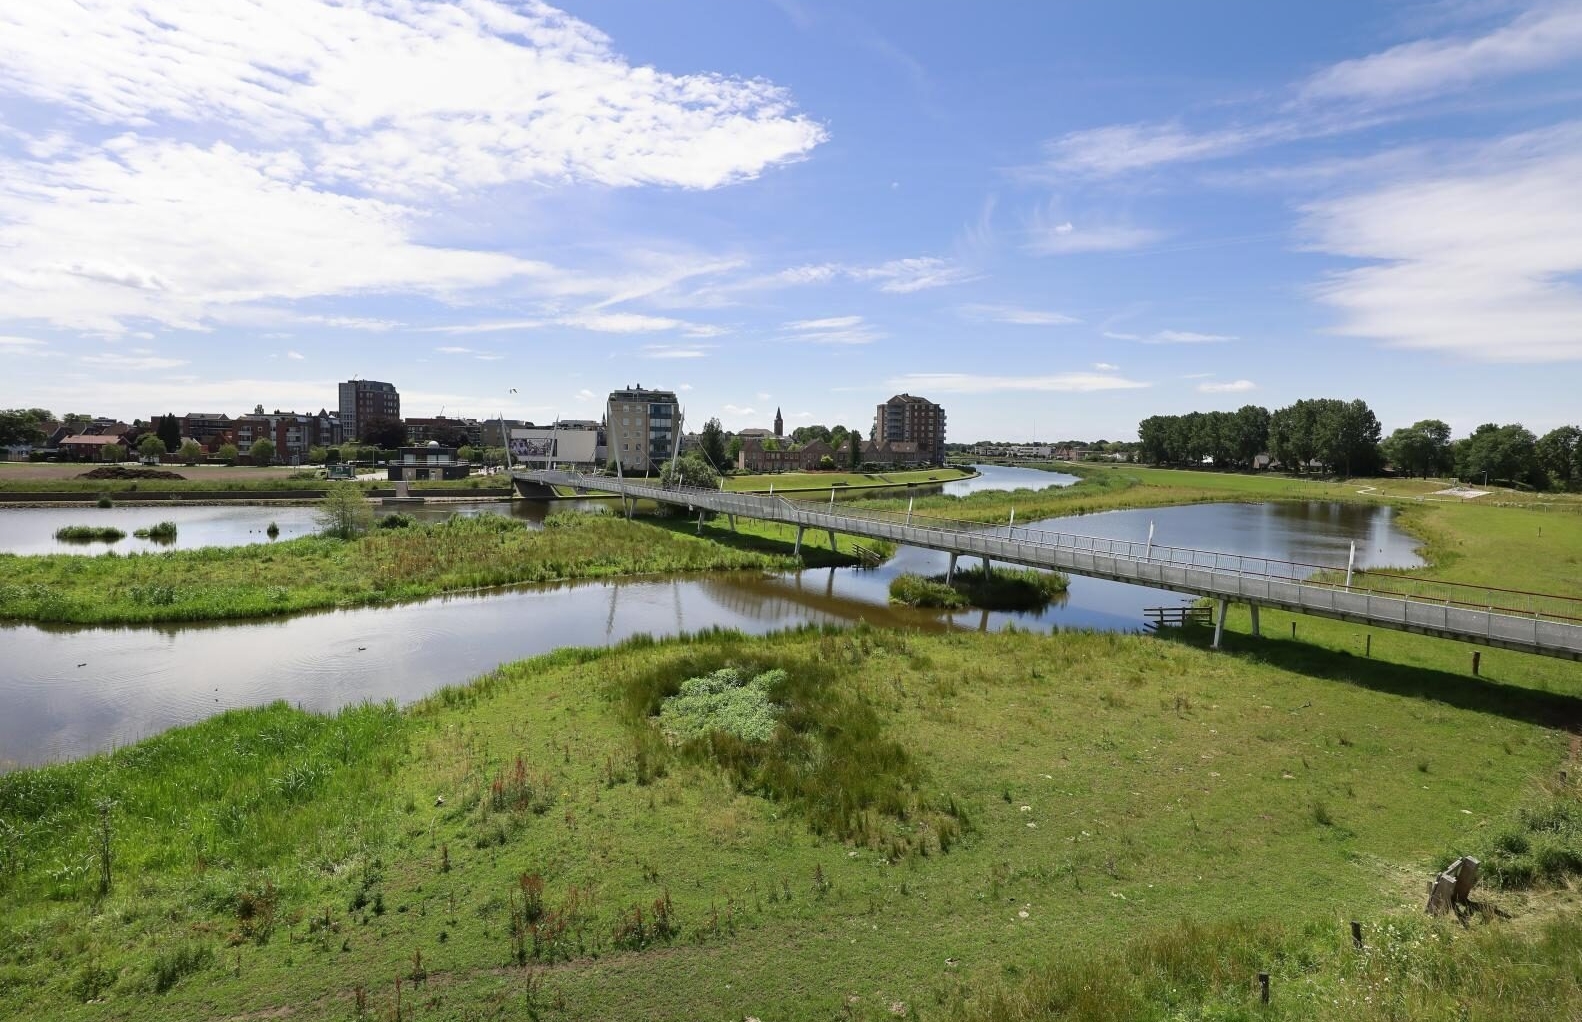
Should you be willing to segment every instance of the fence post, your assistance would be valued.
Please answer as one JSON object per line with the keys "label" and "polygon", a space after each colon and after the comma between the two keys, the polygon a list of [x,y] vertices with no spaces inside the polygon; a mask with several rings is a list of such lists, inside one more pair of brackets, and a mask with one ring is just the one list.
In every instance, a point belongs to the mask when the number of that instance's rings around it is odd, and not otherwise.
{"label": "fence post", "polygon": [[906,518],[906,525],[910,527],[915,496],[909,496],[908,506]]}
{"label": "fence post", "polygon": [[794,557],[799,557],[803,537],[804,527],[799,524],[796,528],[795,540],[793,554]]}

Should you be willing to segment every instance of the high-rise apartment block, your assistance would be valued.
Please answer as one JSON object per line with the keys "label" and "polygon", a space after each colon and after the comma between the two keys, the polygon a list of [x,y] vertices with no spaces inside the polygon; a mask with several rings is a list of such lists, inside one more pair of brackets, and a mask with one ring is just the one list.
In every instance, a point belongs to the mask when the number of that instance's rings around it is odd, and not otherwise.
{"label": "high-rise apartment block", "polygon": [[670,457],[675,441],[679,407],[676,395],[669,391],[646,390],[639,386],[613,391],[608,397],[606,417],[606,435],[610,457],[619,459],[623,471],[645,472],[660,469]]}
{"label": "high-rise apartment block", "polygon": [[945,457],[946,416],[943,407],[923,398],[902,393],[878,405],[871,440],[876,443],[912,442],[918,445],[917,450],[931,464],[943,464]]}
{"label": "high-rise apartment block", "polygon": [[339,419],[344,436],[349,440],[361,440],[363,426],[370,420],[382,418],[401,420],[399,393],[391,383],[356,379],[339,384]]}

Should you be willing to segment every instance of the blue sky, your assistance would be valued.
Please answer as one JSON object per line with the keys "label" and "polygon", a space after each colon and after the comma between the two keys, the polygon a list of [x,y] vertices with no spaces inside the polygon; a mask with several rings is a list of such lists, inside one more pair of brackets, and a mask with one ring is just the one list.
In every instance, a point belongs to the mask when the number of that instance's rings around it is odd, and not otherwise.
{"label": "blue sky", "polygon": [[358,375],[396,383],[407,415],[597,416],[610,388],[636,383],[681,389],[691,425],[717,414],[728,428],[809,421],[869,427],[874,403],[905,389],[947,406],[951,440],[1131,437],[1142,416],[1325,396],[1365,398],[1390,428],[1432,415],[1465,432],[1482,421],[1521,421],[1539,432],[1582,419],[1582,2],[961,4],[803,0],[537,3],[279,0],[21,0],[0,7],[0,403],[119,414],[332,406],[335,381]]}

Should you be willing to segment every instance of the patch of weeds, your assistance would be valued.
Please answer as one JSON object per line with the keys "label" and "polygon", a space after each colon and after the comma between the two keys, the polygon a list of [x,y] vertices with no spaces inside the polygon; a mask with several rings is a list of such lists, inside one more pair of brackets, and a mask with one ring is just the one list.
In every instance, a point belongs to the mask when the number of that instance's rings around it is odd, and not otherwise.
{"label": "patch of weeds", "polygon": [[769,693],[786,681],[786,672],[781,669],[767,671],[750,678],[736,667],[725,667],[702,677],[691,678],[681,683],[680,692],[663,701],[658,720],[660,728],[671,741],[677,744],[706,738],[713,733],[727,734],[746,742],[766,742],[772,736],[779,721],[781,708],[771,701]]}
{"label": "patch of weeds", "polygon": [[176,985],[183,977],[195,973],[209,965],[213,958],[213,949],[209,944],[190,941],[185,941],[162,949],[156,954],[150,969],[150,983],[155,993],[164,993]]}

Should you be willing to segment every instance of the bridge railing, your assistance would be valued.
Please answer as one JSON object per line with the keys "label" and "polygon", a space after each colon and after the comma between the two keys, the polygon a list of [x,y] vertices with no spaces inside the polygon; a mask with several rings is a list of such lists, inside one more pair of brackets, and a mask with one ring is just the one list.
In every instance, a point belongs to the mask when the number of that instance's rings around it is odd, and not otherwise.
{"label": "bridge railing", "polygon": [[[1582,596],[1532,592],[1421,578],[1381,569],[1357,568],[1348,587],[1345,565],[1325,565],[1253,555],[1061,532],[1032,526],[1011,527],[832,502],[750,494],[672,484],[626,481],[625,489],[664,499],[683,499],[701,506],[816,528],[842,529],[842,521],[860,520],[876,527],[880,537],[899,543],[918,542],[926,532],[937,545],[957,547],[959,553],[994,557],[1002,542],[1022,548],[1022,553],[1061,553],[1093,564],[1100,558],[1226,573],[1252,580],[1278,581],[1382,599],[1392,598],[1436,608],[1481,611],[1570,624],[1582,622]],[[619,492],[616,479],[560,472],[565,484]]]}

